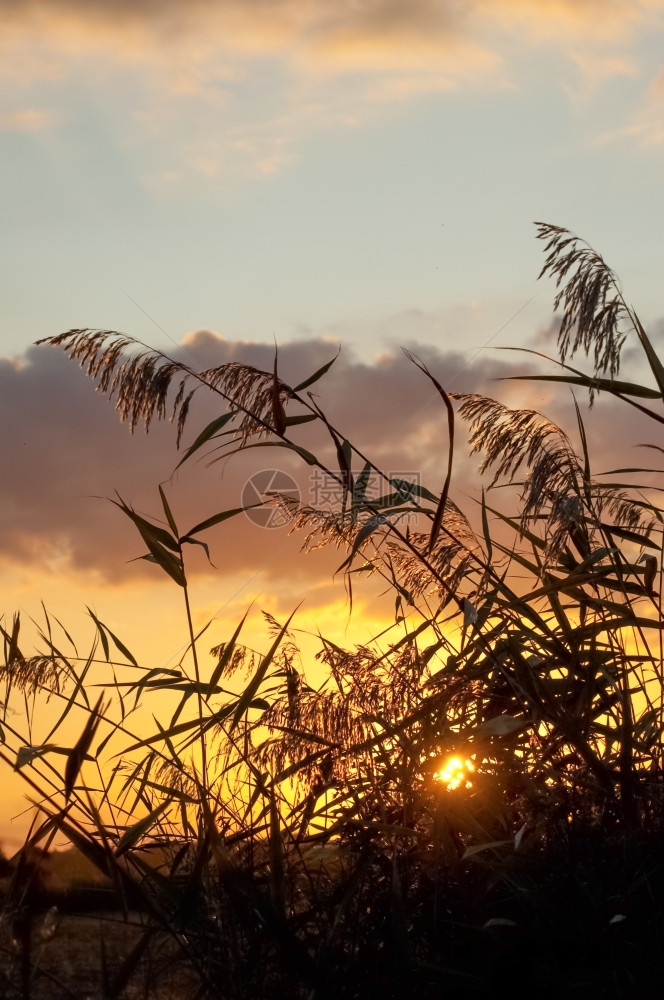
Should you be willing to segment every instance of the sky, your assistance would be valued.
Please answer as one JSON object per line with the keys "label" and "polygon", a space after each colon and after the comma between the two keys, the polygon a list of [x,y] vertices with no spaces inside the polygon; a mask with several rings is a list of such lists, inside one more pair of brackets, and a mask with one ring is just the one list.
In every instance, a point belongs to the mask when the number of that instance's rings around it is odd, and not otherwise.
{"label": "sky", "polygon": [[[178,457],[170,424],[132,434],[74,364],[37,340],[76,327],[119,330],[182,360],[208,366],[236,359],[271,369],[276,340],[283,378],[301,379],[342,350],[320,391],[321,402],[348,435],[392,471],[412,471],[440,490],[446,458],[445,426],[439,403],[399,347],[415,350],[448,389],[487,392],[515,405],[534,405],[567,420],[570,405],[547,386],[490,381],[529,370],[525,359],[494,350],[509,345],[556,351],[552,285],[537,278],[543,259],[532,222],[540,220],[568,227],[587,239],[610,263],[655,341],[664,333],[664,305],[660,299],[664,208],[664,2],[657,0],[195,0],[50,0],[43,2],[0,1],[0,253],[3,309],[0,318],[0,417],[2,421],[0,496],[1,611],[39,617],[42,601],[77,636],[89,636],[88,604],[151,666],[177,663],[184,639],[180,594],[149,565],[130,561],[143,550],[131,526],[107,499],[117,493],[145,513],[159,513],[157,485],[166,481],[177,517],[187,526],[239,502],[251,474],[274,465],[296,477],[301,492],[312,488],[295,462],[240,457],[224,466],[199,464],[170,478]],[[299,542],[284,529],[266,529],[239,518],[211,534],[213,569],[194,557],[192,576],[196,622],[214,618],[219,643],[252,602],[284,618],[301,600],[300,627],[347,637],[345,594],[332,553],[298,557]],[[594,423],[599,462],[635,440],[629,420],[607,442],[599,407]],[[380,623],[372,601],[359,595],[358,642]],[[216,412],[211,402],[193,412],[190,439]],[[460,457],[455,485],[471,492],[471,464]]]}

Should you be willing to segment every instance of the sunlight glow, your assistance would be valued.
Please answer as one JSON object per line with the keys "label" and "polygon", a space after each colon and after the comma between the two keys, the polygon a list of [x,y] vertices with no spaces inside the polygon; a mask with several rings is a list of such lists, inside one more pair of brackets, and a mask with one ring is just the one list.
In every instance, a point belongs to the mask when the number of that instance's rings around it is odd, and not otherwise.
{"label": "sunlight glow", "polygon": [[472,787],[472,782],[469,777],[476,769],[471,759],[463,759],[457,756],[453,756],[448,759],[433,775],[434,780],[442,783],[446,786],[447,790],[454,790],[461,787],[468,788]]}

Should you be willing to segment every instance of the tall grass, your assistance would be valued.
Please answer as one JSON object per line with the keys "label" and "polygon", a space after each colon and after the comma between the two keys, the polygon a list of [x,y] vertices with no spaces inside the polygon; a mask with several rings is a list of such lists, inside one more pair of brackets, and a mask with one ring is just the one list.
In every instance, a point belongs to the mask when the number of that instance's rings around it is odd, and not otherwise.
{"label": "tall grass", "polygon": [[[231,998],[424,995],[493,995],[524,975],[545,995],[628,996],[662,960],[659,841],[662,831],[662,518],[650,469],[618,470],[612,483],[594,473],[581,407],[568,433],[542,414],[478,395],[449,393],[417,357],[409,356],[438,394],[448,434],[448,457],[442,485],[393,481],[327,417],[310,388],[325,377],[335,358],[293,388],[279,377],[277,351],[272,372],[233,362],[200,372],[113,331],[81,329],[43,340],[80,364],[131,427],[170,417],[181,441],[188,432],[191,401],[201,392],[218,398],[219,415],[196,433],[178,465],[207,453],[220,460],[250,448],[281,447],[339,484],[339,509],[323,511],[274,493],[270,500],[302,535],[305,549],[332,545],[341,550],[350,606],[358,577],[380,576],[395,597],[393,627],[360,648],[344,648],[321,637],[318,685],[301,659],[291,617],[281,623],[266,615],[273,642],[261,656],[246,643],[246,616],[207,657],[204,629],[195,632],[188,580],[188,554],[213,526],[241,515],[244,508],[225,509],[186,529],[178,524],[162,486],[155,518],[143,517],[121,498],[113,501],[138,531],[149,559],[180,588],[187,621],[187,653],[174,670],[139,664],[113,631],[92,614],[95,642],[82,660],[65,628],[46,614],[38,653],[23,654],[19,616],[4,624],[3,762],[20,769],[40,810],[7,896],[14,923],[26,907],[28,850],[64,833],[112,882],[120,907],[142,913],[140,935],[120,968],[104,977],[104,996],[120,995],[151,954],[153,978],[184,962],[198,979],[201,994]],[[546,255],[542,274],[556,280],[559,317],[557,374],[529,376],[588,392],[590,406],[601,392],[659,424],[664,422],[664,366],[606,262],[565,228],[537,224]],[[460,417],[487,481],[476,512],[462,510],[452,497],[453,453]],[[63,706],[45,743],[35,747],[8,708],[20,704],[27,722],[45,696]],[[651,378],[647,386],[618,379],[623,343],[640,347]],[[157,704],[165,692],[177,699],[171,716],[155,715],[151,732],[138,724],[138,703]],[[94,705],[88,683],[99,660],[112,665],[114,680]],[[507,483],[518,489],[518,513],[502,512],[490,491]],[[75,746],[60,746],[59,735],[72,713],[86,719]],[[322,434],[317,454],[298,435],[304,423]],[[457,758],[458,782],[444,780],[449,758]],[[369,478],[381,477],[383,494],[369,497]],[[579,353],[590,362],[588,371],[570,364]],[[337,462],[332,467],[321,459],[330,443]],[[166,962],[159,949],[166,939],[175,945]],[[33,988],[23,961],[23,990]]]}

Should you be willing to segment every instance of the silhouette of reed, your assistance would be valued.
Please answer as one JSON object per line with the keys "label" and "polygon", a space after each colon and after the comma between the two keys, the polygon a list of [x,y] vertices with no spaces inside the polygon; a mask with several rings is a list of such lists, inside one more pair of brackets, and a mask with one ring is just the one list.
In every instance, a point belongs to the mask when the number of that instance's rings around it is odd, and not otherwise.
{"label": "silhouette of reed", "polygon": [[[657,502],[657,469],[616,470],[612,483],[594,473],[582,412],[575,400],[577,426],[566,431],[537,411],[513,408],[481,395],[448,393],[421,361],[409,356],[438,394],[449,433],[449,456],[442,490],[392,480],[327,417],[309,388],[324,378],[334,359],[293,388],[279,377],[277,350],[271,373],[235,362],[199,372],[114,331],[78,329],[44,340],[80,364],[131,427],[171,418],[180,444],[188,430],[191,399],[206,391],[219,400],[220,412],[184,450],[178,467],[205,453],[219,461],[251,447],[280,447],[339,484],[339,509],[323,511],[276,492],[268,498],[302,535],[304,552],[329,545],[341,549],[350,608],[359,571],[382,579],[394,597],[394,624],[370,643],[347,650],[321,636],[318,658],[325,680],[314,686],[300,654],[292,621],[266,617],[273,641],[262,655],[243,641],[247,615],[208,658],[201,651],[206,629],[194,630],[187,573],[189,546],[203,546],[206,531],[242,514],[244,507],[221,510],[186,530],[179,525],[161,485],[159,515],[147,519],[119,497],[112,501],[137,529],[149,559],[181,589],[188,625],[188,652],[174,670],[141,665],[115,632],[91,613],[96,637],[87,657],[80,658],[67,631],[47,614],[36,654],[22,653],[20,616],[4,626],[3,707],[22,702],[27,718],[44,696],[57,700],[63,710],[45,744],[35,747],[6,710],[2,759],[21,770],[42,817],[25,844],[24,855],[63,833],[104,877],[120,914],[141,914],[124,959],[100,967],[100,996],[117,997],[141,984],[145,996],[160,996],[184,969],[201,997],[272,998],[487,996],[535,991],[544,996],[631,996],[646,988],[662,962],[662,514]],[[615,276],[598,253],[566,229],[537,223],[561,312],[555,373],[527,376],[588,392],[590,407],[601,392],[659,424],[664,423],[664,368],[635,311],[625,301]],[[467,422],[471,447],[489,478],[475,517],[451,497],[457,417]],[[26,938],[18,939],[11,975],[21,975],[24,995],[37,994],[40,966]],[[165,692],[180,697],[173,712],[147,732],[134,724],[138,701],[155,702]],[[640,347],[651,378],[648,386],[618,379],[623,344]],[[86,687],[98,661],[111,665],[114,679],[94,705]],[[505,514],[487,497],[504,484],[519,490],[519,514]],[[84,714],[81,736],[72,748],[56,742],[71,711]],[[297,436],[305,423],[323,435],[317,454]],[[10,921],[22,909],[11,891],[5,904]],[[570,365],[577,353],[591,360],[590,374]],[[368,496],[370,475],[384,483],[381,497]],[[320,457],[331,443],[334,468]]]}

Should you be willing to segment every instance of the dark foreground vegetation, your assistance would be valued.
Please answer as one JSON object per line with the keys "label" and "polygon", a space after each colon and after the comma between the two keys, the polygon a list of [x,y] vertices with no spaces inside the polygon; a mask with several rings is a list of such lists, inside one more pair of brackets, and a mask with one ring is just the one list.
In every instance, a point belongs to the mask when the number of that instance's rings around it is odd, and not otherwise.
{"label": "dark foreground vegetation", "polygon": [[[183,531],[161,486],[159,515],[149,521],[120,498],[114,501],[138,530],[150,559],[181,589],[189,632],[187,653],[175,670],[140,665],[111,629],[92,615],[96,638],[87,658],[79,659],[63,626],[47,616],[35,653],[25,654],[18,616],[4,621],[3,762],[21,770],[40,812],[21,852],[5,863],[0,995],[46,997],[370,998],[643,996],[658,985],[664,963],[661,555],[660,469],[595,470],[580,407],[569,434],[537,411],[512,409],[483,396],[450,394],[415,356],[424,384],[438,395],[450,445],[441,483],[425,486],[388,477],[326,417],[310,387],[322,379],[334,360],[293,388],[271,373],[233,362],[201,373],[110,331],[75,330],[47,341],[81,364],[131,427],[170,416],[185,436],[192,397],[209,392],[219,400],[219,415],[194,436],[179,465],[207,453],[218,459],[252,447],[282,448],[338,483],[339,503],[323,511],[276,493],[266,498],[303,535],[305,550],[329,544],[339,549],[349,597],[367,576],[380,581],[394,601],[394,625],[370,644],[346,650],[321,636],[316,676],[301,662],[293,622],[268,619],[273,641],[263,655],[245,645],[244,618],[207,657],[204,631],[194,631],[187,576],[189,546],[205,546],[206,531],[243,513],[226,509]],[[664,421],[664,368],[635,311],[626,304],[614,275],[597,253],[564,228],[538,225],[547,250],[543,274],[555,278],[560,319],[556,373],[530,376],[614,399],[617,407],[636,408],[657,432]],[[475,511],[462,511],[452,496],[455,425],[461,416],[488,481]],[[48,884],[46,851],[64,834],[98,874],[95,884],[57,892]],[[45,743],[33,747],[17,721],[48,696],[63,707]],[[618,378],[624,341],[641,352],[648,385]],[[114,678],[95,705],[89,696],[100,661]],[[86,715],[75,746],[57,740],[74,715]],[[134,724],[138,702],[153,706],[152,732]],[[84,933],[89,943],[85,957],[71,958]],[[589,372],[571,366],[577,353],[588,359]],[[367,488],[378,477],[380,496]]]}

